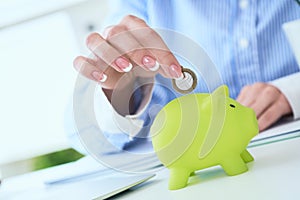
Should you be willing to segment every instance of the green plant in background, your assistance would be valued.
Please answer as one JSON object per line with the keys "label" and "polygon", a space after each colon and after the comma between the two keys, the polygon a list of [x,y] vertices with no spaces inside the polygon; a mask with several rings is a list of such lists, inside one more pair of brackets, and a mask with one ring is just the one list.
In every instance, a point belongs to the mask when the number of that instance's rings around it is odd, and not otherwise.
{"label": "green plant in background", "polygon": [[52,153],[37,157],[33,159],[33,170],[37,170],[42,169],[53,166],[70,162],[77,160],[82,157],[84,156],[73,149],[66,149],[68,150],[64,150]]}
{"label": "green plant in background", "polygon": [[300,0],[295,0],[298,4],[300,7]]}

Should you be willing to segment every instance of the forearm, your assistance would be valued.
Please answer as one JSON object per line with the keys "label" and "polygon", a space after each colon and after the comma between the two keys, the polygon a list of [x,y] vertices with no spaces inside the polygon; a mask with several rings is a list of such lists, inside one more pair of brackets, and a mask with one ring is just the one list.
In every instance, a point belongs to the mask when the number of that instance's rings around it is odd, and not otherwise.
{"label": "forearm", "polygon": [[126,84],[126,87],[117,87],[114,89],[108,89],[102,88],[103,93],[106,97],[108,101],[112,106],[116,112],[123,116],[129,115],[133,113],[134,111],[133,107],[134,99],[134,95],[133,97],[134,91],[134,81],[131,82]]}
{"label": "forearm", "polygon": [[[169,86],[158,84],[153,85],[144,85],[139,92],[134,95],[140,95],[139,101],[136,101],[135,112],[130,115],[123,116],[116,112],[114,108],[110,103],[102,90],[97,90],[95,98],[95,111],[98,123],[102,131],[110,135],[125,134],[129,137],[124,141],[124,143],[128,142],[131,138],[137,135],[145,126],[149,127],[156,115],[160,108],[161,108],[167,103],[175,97],[171,91],[167,89],[170,85]],[[118,137],[116,136],[111,136],[111,139]],[[158,82],[160,80],[155,80]]]}

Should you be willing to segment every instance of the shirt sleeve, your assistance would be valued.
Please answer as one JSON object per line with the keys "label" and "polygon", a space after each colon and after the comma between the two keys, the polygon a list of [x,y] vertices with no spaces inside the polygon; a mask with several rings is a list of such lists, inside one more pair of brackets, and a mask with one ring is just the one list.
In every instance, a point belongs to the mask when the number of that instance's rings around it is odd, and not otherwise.
{"label": "shirt sleeve", "polygon": [[288,76],[277,79],[271,82],[270,83],[276,87],[284,94],[291,106],[293,114],[294,119],[299,119],[300,117],[300,83],[300,72],[296,73],[295,73]]}
{"label": "shirt sleeve", "polygon": [[[123,149],[126,145],[133,142],[133,136],[139,134],[143,138],[147,137],[148,130],[149,120],[154,118],[153,110],[149,111],[150,105],[155,105],[159,102],[162,103],[161,98],[158,98],[157,91],[153,91],[154,87],[149,88],[143,91],[139,91],[134,94],[141,98],[140,108],[132,115],[123,116],[117,113],[113,107],[108,100],[101,88],[102,87],[96,87],[94,97],[94,104],[93,106],[97,124],[92,125],[89,127],[99,127],[102,133],[105,137],[108,142],[112,144],[116,148],[112,149],[107,149],[111,147],[104,148],[108,151],[112,151],[119,150]],[[66,108],[65,113],[64,128],[71,146],[78,151],[83,154],[88,154],[87,150],[82,143],[74,117],[73,106],[73,102],[71,98]],[[163,96],[164,102],[168,102],[167,96]],[[145,92],[146,96],[142,95],[141,92]],[[98,139],[96,138],[91,138],[91,141]],[[98,144],[104,146],[105,143]],[[162,89],[158,89],[159,92]],[[152,113],[149,116],[149,112]]]}
{"label": "shirt sleeve", "polygon": [[108,100],[101,88],[100,87],[96,90],[95,99],[95,106],[94,104],[96,118],[99,126],[110,143],[112,143],[116,148],[122,149],[125,144],[131,141],[134,136],[138,134],[143,127],[144,123],[144,119],[141,118],[141,116],[150,102],[152,94],[152,90],[150,91],[148,96],[143,99],[145,103],[144,107],[132,115],[128,115],[124,116],[121,115],[116,111]]}
{"label": "shirt sleeve", "polygon": [[138,17],[146,21],[148,21],[147,7],[147,0],[132,0],[128,1],[120,0],[112,0],[108,1],[109,5],[109,9],[111,10],[110,14],[106,18],[103,23],[102,28],[104,28],[108,26],[114,25],[120,22],[123,17],[127,15],[133,15]]}
{"label": "shirt sleeve", "polygon": [[148,133],[151,125],[155,117],[162,107],[177,96],[170,88],[170,81],[164,78],[160,75],[156,75],[155,82],[160,83],[151,85],[151,87],[147,88],[142,88],[133,94],[138,102],[137,104],[139,105],[134,114],[130,115],[123,116],[117,113],[106,97],[101,88],[96,91],[95,100],[95,112],[97,121],[101,129],[110,143],[112,143],[116,148],[123,149],[126,144],[131,142],[135,139],[143,138],[146,139],[148,138]]}
{"label": "shirt sleeve", "polygon": [[[103,147],[107,152],[113,151],[120,150],[128,143],[132,141],[130,137],[130,132],[132,135],[133,128],[128,131],[128,127],[141,127],[135,129],[135,133],[139,132],[143,125],[143,120],[135,119],[136,118],[131,119],[118,115],[114,110],[111,105],[106,98],[104,94],[100,90],[102,89],[96,89],[95,96],[94,108],[98,126],[105,137],[109,143],[110,143],[116,148],[110,149],[113,147],[109,146]],[[70,97],[70,100],[67,106],[65,111],[64,122],[64,127],[66,134],[68,140],[71,147],[75,149],[83,155],[87,155],[88,151],[85,146],[89,144],[83,144],[80,134],[78,131],[74,117],[73,107],[73,103]],[[91,138],[91,141],[96,140],[99,138]],[[105,145],[104,141],[103,143],[99,143],[99,145]],[[92,128],[97,126],[90,126]]]}

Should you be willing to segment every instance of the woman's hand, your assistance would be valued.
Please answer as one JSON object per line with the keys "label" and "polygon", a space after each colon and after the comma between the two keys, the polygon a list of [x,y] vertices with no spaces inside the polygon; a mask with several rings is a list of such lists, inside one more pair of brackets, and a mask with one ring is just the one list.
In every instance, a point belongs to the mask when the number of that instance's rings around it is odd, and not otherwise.
{"label": "woman's hand", "polygon": [[281,118],[282,116],[287,115],[293,113],[290,105],[283,93],[275,87],[269,84],[265,83],[256,83],[254,84],[243,87],[237,99],[237,101],[244,105],[254,109],[258,120],[259,129],[260,131],[264,130]]}
{"label": "woman's hand", "polygon": [[[108,27],[103,35],[96,33],[90,34],[86,40],[87,46],[91,51],[94,56],[90,57],[78,56],[74,61],[74,67],[82,74],[88,78],[97,82],[105,89],[112,90],[116,89],[116,85],[123,88],[132,85],[131,83],[138,77],[153,77],[158,73],[168,78],[177,78],[182,75],[180,65],[174,56],[170,51],[159,35],[142,20],[134,16],[131,15],[124,17],[120,23],[114,26]],[[121,78],[126,72],[126,79],[121,79]],[[122,83],[118,83],[120,79]]]}

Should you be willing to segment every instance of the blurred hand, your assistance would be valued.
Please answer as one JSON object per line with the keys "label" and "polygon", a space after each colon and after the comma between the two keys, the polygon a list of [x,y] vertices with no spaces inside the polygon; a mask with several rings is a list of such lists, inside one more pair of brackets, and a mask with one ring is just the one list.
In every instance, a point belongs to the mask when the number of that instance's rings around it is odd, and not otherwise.
{"label": "blurred hand", "polygon": [[285,96],[275,87],[269,84],[265,83],[257,83],[243,87],[237,99],[242,105],[252,108],[255,112],[258,120],[259,130],[262,131],[264,130],[281,118],[282,116],[293,113],[291,107]]}
{"label": "blurred hand", "polygon": [[[130,82],[134,81],[136,77],[153,77],[158,73],[168,78],[177,78],[182,75],[180,65],[174,56],[170,51],[159,35],[142,20],[134,16],[129,15],[124,17],[119,24],[106,28],[105,33],[101,35],[97,33],[93,33],[89,35],[86,41],[87,46],[91,51],[93,56],[89,57],[79,56],[74,60],[74,66],[80,73],[88,78],[97,82],[105,89],[114,90],[119,80],[123,81],[117,87],[130,87]],[[126,80],[121,78],[126,72]]]}

